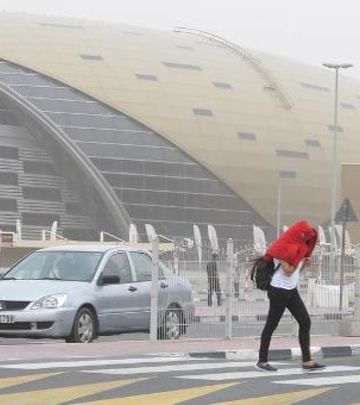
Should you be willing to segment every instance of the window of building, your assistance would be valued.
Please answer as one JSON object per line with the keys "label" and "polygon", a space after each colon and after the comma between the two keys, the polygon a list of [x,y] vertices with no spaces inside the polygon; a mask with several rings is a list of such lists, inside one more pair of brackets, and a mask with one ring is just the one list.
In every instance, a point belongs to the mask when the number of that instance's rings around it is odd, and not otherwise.
{"label": "window of building", "polygon": [[49,214],[35,213],[23,212],[22,215],[22,222],[24,225],[41,226],[51,226],[54,221],[57,221],[59,226],[60,224],[60,217],[57,215]]}
{"label": "window of building", "polygon": [[0,158],[7,159],[11,159],[18,160],[18,158],[19,160],[18,149],[14,147],[4,146],[0,146]]}
{"label": "window of building", "polygon": [[178,49],[189,50],[194,51],[195,49],[193,47],[184,45],[178,45],[176,46]]}
{"label": "window of building", "polygon": [[277,156],[282,157],[292,158],[305,159],[309,159],[309,156],[307,152],[303,152],[290,150],[276,150],[276,152]]}
{"label": "window of building", "polygon": [[139,79],[143,80],[156,81],[158,80],[156,76],[151,74],[136,74],[136,77]]}
{"label": "window of building", "polygon": [[295,179],[296,177],[296,173],[295,171],[281,170],[279,172],[279,177],[282,178],[291,179]]}
{"label": "window of building", "polygon": [[314,90],[325,92],[329,92],[331,90],[328,87],[316,85],[308,83],[301,82],[300,85],[305,88],[309,89]]}
{"label": "window of building", "polygon": [[63,28],[74,29],[82,29],[83,27],[79,25],[62,24],[56,23],[39,23],[39,25],[47,27]]}
{"label": "window of building", "polygon": [[163,64],[165,67],[178,69],[182,69],[198,71],[202,71],[202,69],[200,66],[188,64],[179,63],[171,62],[163,62]]}
{"label": "window of building", "polygon": [[317,140],[310,139],[306,139],[305,142],[307,146],[314,147],[320,147],[321,145],[319,141]]}
{"label": "window of building", "polygon": [[141,33],[132,31],[128,31],[122,30],[121,32],[124,34],[130,35],[134,35],[137,36],[141,35]]}
{"label": "window of building", "polygon": [[345,109],[348,109],[355,110],[355,106],[353,104],[347,103],[340,103],[341,107]]}
{"label": "window of building", "polygon": [[84,240],[93,241],[98,239],[98,235],[99,235],[98,231],[96,229],[88,228],[83,229],[75,228],[77,229],[71,228],[63,228],[63,237],[64,237],[71,240]]}
{"label": "window of building", "polygon": [[12,172],[0,172],[0,184],[3,185],[13,185],[17,186],[18,184],[18,176],[16,173]]}
{"label": "window of building", "polygon": [[65,205],[66,212],[71,215],[82,215],[82,210],[80,204],[71,202],[67,202]]}
{"label": "window of building", "polygon": [[10,199],[0,198],[0,210],[3,211],[17,212],[17,201],[14,199]]}
{"label": "window of building", "polygon": [[195,115],[206,116],[213,116],[213,114],[211,110],[210,109],[194,108],[193,107],[193,112]]}
{"label": "window of building", "polygon": [[18,125],[18,122],[14,114],[11,112],[7,110],[1,110],[0,113],[0,125],[10,125],[14,126]]}
{"label": "window of building", "polygon": [[61,194],[59,190],[57,189],[52,188],[32,187],[23,187],[22,189],[23,191],[23,195],[24,199],[41,200],[50,201],[61,201]]}
{"label": "window of building", "polygon": [[213,85],[218,88],[225,89],[232,89],[233,87],[232,88],[231,84],[223,82],[213,82]]}
{"label": "window of building", "polygon": [[[334,131],[335,127],[334,125],[328,125],[329,132],[330,131]],[[338,132],[342,133],[343,131],[343,127],[339,126],[337,126],[337,132]]]}
{"label": "window of building", "polygon": [[244,140],[248,140],[255,141],[256,139],[256,135],[254,133],[242,132],[238,132],[237,135],[239,139]]}
{"label": "window of building", "polygon": [[100,61],[104,60],[103,59],[100,55],[93,55],[85,54],[81,54],[80,57],[85,60]]}
{"label": "window of building", "polygon": [[35,161],[23,161],[23,168],[24,172],[34,174],[51,175],[55,175],[54,171],[53,164],[49,162]]}

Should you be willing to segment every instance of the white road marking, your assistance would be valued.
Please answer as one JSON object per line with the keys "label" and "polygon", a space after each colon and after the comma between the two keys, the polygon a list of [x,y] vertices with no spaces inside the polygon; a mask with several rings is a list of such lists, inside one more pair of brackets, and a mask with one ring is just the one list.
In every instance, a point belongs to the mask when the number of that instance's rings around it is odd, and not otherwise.
{"label": "white road marking", "polygon": [[287,380],[285,381],[274,381],[274,383],[279,384],[305,385],[310,386],[317,386],[317,387],[329,385],[338,385],[352,383],[360,383],[360,375],[352,375],[350,376],[340,376],[326,377],[310,379]]}
{"label": "white road marking", "polygon": [[195,361],[204,361],[208,359],[195,359],[183,357],[159,357],[151,358],[145,357],[143,358],[113,359],[84,360],[60,362],[56,361],[50,362],[38,362],[24,363],[4,364],[0,364],[0,368],[20,369],[35,370],[41,369],[60,368],[67,368],[90,367],[106,366],[117,365],[129,365],[143,363],[155,363]]}
{"label": "white road marking", "polygon": [[[249,379],[269,377],[272,378],[282,376],[305,374],[309,374],[309,372],[305,371],[301,368],[288,368],[284,369],[279,369],[278,371],[274,372],[248,371],[234,372],[225,372],[217,374],[186,375],[181,376],[177,376],[177,378],[189,379],[202,380],[207,380],[220,381],[238,379]],[[342,366],[329,366],[321,371],[315,372],[311,372],[311,374],[328,373],[348,371],[355,371],[360,370],[360,367]]]}
{"label": "white road marking", "polygon": [[85,370],[81,372],[119,375],[142,374],[159,373],[177,371],[202,370],[208,369],[229,368],[244,368],[254,366],[254,362],[232,362],[227,361],[225,362],[218,362],[194,364],[188,364],[166,365],[155,367],[143,367],[122,369],[118,368],[114,369],[105,369]]}

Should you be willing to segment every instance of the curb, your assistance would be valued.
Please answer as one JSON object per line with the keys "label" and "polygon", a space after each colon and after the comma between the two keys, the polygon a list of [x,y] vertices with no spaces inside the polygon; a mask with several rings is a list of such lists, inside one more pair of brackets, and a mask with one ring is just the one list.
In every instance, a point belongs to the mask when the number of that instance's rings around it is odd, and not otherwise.
{"label": "curb", "polygon": [[[187,355],[194,358],[211,358],[216,359],[239,360],[258,360],[258,349],[243,349],[239,350],[231,350],[204,352],[191,352]],[[360,343],[359,345],[339,346],[311,347],[311,352],[313,357],[320,358],[346,357],[351,356],[360,355]],[[300,348],[291,348],[287,349],[277,349],[269,350],[269,360],[293,360],[301,358],[301,353]]]}

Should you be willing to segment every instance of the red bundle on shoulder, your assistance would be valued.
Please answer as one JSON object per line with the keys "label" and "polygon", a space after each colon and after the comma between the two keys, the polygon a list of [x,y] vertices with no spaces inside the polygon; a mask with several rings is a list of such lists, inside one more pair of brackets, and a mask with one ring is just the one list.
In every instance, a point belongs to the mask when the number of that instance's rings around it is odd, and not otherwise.
{"label": "red bundle on shoulder", "polygon": [[305,257],[310,257],[316,244],[317,238],[317,230],[309,225],[306,221],[300,221],[290,226],[288,230],[279,236],[269,247],[264,255],[270,259],[274,258],[286,261],[296,267]]}

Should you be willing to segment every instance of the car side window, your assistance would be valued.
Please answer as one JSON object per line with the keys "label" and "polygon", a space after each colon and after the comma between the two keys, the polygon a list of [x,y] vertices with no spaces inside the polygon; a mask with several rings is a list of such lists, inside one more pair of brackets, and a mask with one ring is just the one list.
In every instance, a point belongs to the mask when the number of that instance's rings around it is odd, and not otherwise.
{"label": "car side window", "polygon": [[[152,278],[152,261],[150,257],[146,254],[138,252],[132,252],[130,253],[137,277],[137,281],[150,281]],[[163,279],[164,275],[163,271],[159,265],[159,279]]]}
{"label": "car side window", "polygon": [[105,266],[103,273],[103,275],[112,275],[110,276],[116,275],[120,277],[120,283],[127,283],[132,282],[132,277],[131,270],[128,259],[126,253],[118,253],[111,256]]}

